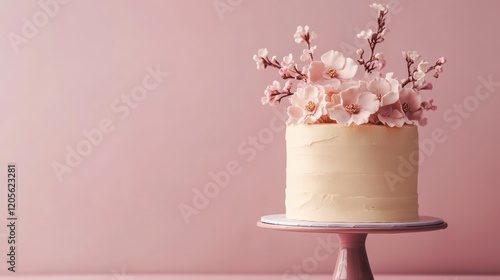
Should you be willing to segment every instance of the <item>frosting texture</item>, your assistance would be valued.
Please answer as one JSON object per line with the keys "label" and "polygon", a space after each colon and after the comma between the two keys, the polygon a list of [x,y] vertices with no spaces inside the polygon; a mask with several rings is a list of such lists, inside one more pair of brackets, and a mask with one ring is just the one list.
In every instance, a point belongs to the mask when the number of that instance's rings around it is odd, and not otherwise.
{"label": "frosting texture", "polygon": [[418,220],[418,197],[417,190],[418,168],[418,131],[416,126],[406,125],[400,128],[392,128],[380,125],[356,125],[346,126],[335,124],[317,124],[313,125],[288,125],[286,131],[287,166],[286,191],[286,217],[291,219],[326,222],[401,222]]}

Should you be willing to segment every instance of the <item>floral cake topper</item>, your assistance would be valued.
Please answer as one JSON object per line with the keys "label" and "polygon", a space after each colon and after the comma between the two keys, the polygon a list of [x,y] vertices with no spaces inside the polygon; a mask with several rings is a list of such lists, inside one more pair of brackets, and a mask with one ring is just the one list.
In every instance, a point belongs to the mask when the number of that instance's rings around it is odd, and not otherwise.
{"label": "floral cake topper", "polygon": [[[286,55],[280,63],[275,56],[269,58],[267,48],[259,49],[253,59],[257,65],[257,69],[276,68],[281,78],[286,81],[283,86],[276,80],[266,88],[262,103],[277,107],[284,98],[289,98],[291,104],[287,110],[289,118],[287,124],[337,123],[347,125],[354,123],[358,125],[369,123],[386,125],[390,127],[400,127],[406,124],[426,126],[427,120],[423,115],[425,111],[437,109],[432,99],[422,100],[422,91],[432,89],[432,84],[426,80],[429,73],[438,78],[447,59],[441,57],[433,64],[423,60],[416,51],[402,51],[407,69],[407,78],[398,81],[390,71],[384,75],[381,71],[386,64],[383,54],[375,51],[376,46],[384,41],[387,35],[386,20],[389,5],[372,3],[370,6],[378,11],[377,30],[364,30],[357,34],[358,38],[367,40],[370,54],[365,59],[365,50],[361,49],[357,50],[357,60],[345,56],[340,52],[332,50],[322,55],[319,60],[314,60],[314,53],[317,47],[310,44],[316,37],[316,33],[310,30],[308,26],[298,26],[294,36],[295,43],[304,43],[306,47],[299,59],[307,64],[300,68],[295,62],[292,54]],[[360,79],[354,78],[360,65],[364,70],[364,76]]]}

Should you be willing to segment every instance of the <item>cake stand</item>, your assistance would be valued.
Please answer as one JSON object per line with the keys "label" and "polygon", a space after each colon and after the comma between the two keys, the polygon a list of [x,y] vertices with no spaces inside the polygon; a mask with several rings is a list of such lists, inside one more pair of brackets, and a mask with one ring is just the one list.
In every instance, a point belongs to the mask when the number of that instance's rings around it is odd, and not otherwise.
{"label": "cake stand", "polygon": [[420,216],[418,221],[414,222],[394,223],[336,223],[316,222],[302,221],[286,219],[284,214],[278,214],[264,216],[256,223],[259,227],[277,230],[297,232],[322,233],[336,233],[340,242],[337,260],[333,276],[334,280],[373,280],[374,278],[369,263],[365,246],[365,242],[368,234],[387,234],[429,231],[445,229],[448,225],[442,219],[428,216]]}

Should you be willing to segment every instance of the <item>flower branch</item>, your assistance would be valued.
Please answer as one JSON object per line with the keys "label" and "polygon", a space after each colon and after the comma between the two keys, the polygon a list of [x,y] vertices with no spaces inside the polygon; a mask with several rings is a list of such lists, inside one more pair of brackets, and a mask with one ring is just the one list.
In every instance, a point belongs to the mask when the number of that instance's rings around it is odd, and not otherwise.
{"label": "flower branch", "polygon": [[365,68],[365,72],[370,73],[375,69],[380,70],[385,66],[385,60],[382,53],[375,53],[375,49],[378,44],[383,42],[388,32],[386,25],[386,16],[388,12],[388,6],[383,4],[375,4],[375,3],[369,6],[378,10],[378,14],[377,23],[378,27],[376,32],[374,32],[370,29],[364,30],[357,34],[357,38],[362,38],[367,40],[369,44],[370,51],[371,51],[370,57],[366,62],[363,57],[364,53],[364,49],[360,49],[356,52],[359,56],[358,63]]}
{"label": "flower branch", "polygon": [[[426,75],[432,72],[433,77],[438,78],[443,71],[443,66],[446,62],[446,58],[440,58],[433,64],[421,59],[419,54],[414,51],[403,52],[407,70],[407,78],[400,80],[396,79],[393,72],[389,72],[384,75],[381,71],[385,66],[386,62],[383,53],[376,53],[376,47],[383,42],[388,31],[386,27],[387,5],[375,3],[369,6],[378,10],[377,29],[374,33],[371,29],[360,32],[357,36],[368,41],[370,52],[369,60],[364,59],[365,50],[360,49],[356,52],[360,57],[356,60],[345,56],[339,51],[331,50],[321,55],[320,60],[314,61],[312,56],[317,46],[312,46],[311,42],[316,38],[316,34],[309,30],[309,26],[298,26],[294,36],[295,43],[304,43],[306,47],[299,59],[308,63],[301,68],[295,63],[292,54],[285,56],[282,61],[278,61],[275,56],[269,59],[267,49],[259,49],[257,54],[253,56],[258,69],[275,68],[285,83],[283,87],[276,80],[264,90],[265,94],[261,99],[262,103],[272,106],[278,106],[284,98],[289,98],[290,104],[287,109],[288,117],[287,124],[303,124],[336,123],[343,125],[360,125],[369,123],[394,127],[401,127],[405,125],[427,125],[427,118],[423,115],[428,111],[433,111],[437,109],[433,99],[423,100],[422,91],[432,89],[433,85],[425,80]],[[365,74],[360,80],[355,77],[360,64],[364,67]],[[293,91],[293,80],[299,81]]]}

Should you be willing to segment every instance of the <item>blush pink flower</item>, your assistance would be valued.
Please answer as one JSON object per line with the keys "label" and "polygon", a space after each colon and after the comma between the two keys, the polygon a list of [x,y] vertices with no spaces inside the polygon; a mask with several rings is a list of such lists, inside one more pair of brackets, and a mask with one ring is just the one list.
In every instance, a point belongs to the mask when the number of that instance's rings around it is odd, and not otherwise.
{"label": "blush pink flower", "polygon": [[416,90],[409,88],[402,88],[399,93],[399,100],[401,104],[402,109],[408,120],[407,123],[412,124],[421,120],[423,111],[421,105],[422,101],[421,94]]}
{"label": "blush pink flower", "polygon": [[315,61],[311,62],[309,70],[309,77],[311,82],[314,83],[322,79],[331,80],[331,79],[348,80],[354,77],[356,73],[358,67],[357,62],[350,58],[346,58],[343,54],[337,51],[332,50],[326,53],[321,56],[321,61]]}
{"label": "blush pink flower", "polygon": [[[399,90],[398,92],[399,83],[393,79],[389,80],[384,78],[375,78],[368,83],[368,91],[372,92],[380,102],[380,106],[384,106],[392,104],[399,100],[399,96]],[[392,79],[392,74],[391,77]]]}
{"label": "blush pink flower", "polygon": [[318,85],[307,85],[297,89],[297,91],[290,99],[292,105],[288,107],[287,111],[289,116],[288,124],[311,124],[317,122],[321,116],[325,114],[325,106],[326,104],[325,99],[326,95],[323,87]]}
{"label": "blush pink flower", "polygon": [[380,102],[374,94],[367,91],[364,85],[360,85],[359,87],[351,87],[344,91],[340,92],[340,104],[334,106],[328,109],[328,113],[330,118],[340,124],[347,125],[354,123],[360,125],[368,122],[370,115],[376,112],[379,108]]}
{"label": "blush pink flower", "polygon": [[390,127],[401,127],[406,123],[407,119],[403,111],[401,103],[398,101],[394,103],[380,108],[377,114],[377,117],[380,122]]}

